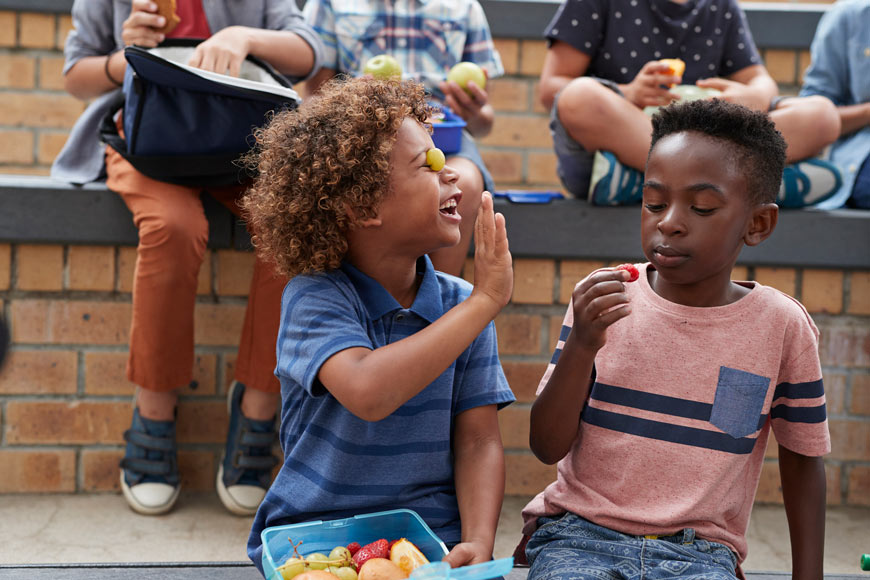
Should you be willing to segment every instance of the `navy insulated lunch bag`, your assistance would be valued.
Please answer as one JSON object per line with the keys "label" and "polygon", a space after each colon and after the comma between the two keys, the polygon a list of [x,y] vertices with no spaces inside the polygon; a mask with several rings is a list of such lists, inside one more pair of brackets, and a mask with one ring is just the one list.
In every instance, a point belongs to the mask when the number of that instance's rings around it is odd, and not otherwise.
{"label": "navy insulated lunch bag", "polygon": [[[103,119],[100,138],[117,151],[140,172],[156,180],[188,186],[224,186],[244,183],[249,176],[237,162],[253,145],[252,130],[267,123],[272,113],[295,108],[301,101],[290,82],[266,63],[250,55],[243,64],[238,78],[186,66],[187,60],[200,40],[188,39],[172,39],[153,49],[132,46],[124,49],[128,63],[122,87],[123,96]],[[123,137],[118,131],[115,116],[120,108],[123,112]]]}

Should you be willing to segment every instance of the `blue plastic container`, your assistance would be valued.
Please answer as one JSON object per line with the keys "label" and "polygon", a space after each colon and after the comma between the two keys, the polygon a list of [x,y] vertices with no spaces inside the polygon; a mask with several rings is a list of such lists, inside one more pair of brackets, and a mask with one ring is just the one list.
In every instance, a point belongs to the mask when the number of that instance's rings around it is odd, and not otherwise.
{"label": "blue plastic container", "polygon": [[336,546],[357,542],[362,546],[385,537],[388,541],[405,538],[416,545],[429,561],[440,561],[448,552],[445,545],[415,512],[405,509],[400,509],[355,516],[337,520],[308,522],[267,528],[260,534],[263,545],[262,564],[266,580],[282,580],[280,573],[275,570],[293,554],[291,539],[294,545],[301,541],[298,551],[302,557],[314,552],[328,553]]}
{"label": "blue plastic container", "polygon": [[459,151],[461,147],[461,137],[463,128],[466,126],[466,122],[447,108],[441,108],[444,115],[444,120],[439,122],[432,122],[433,132],[432,137],[435,147],[439,148],[447,155],[455,153]]}

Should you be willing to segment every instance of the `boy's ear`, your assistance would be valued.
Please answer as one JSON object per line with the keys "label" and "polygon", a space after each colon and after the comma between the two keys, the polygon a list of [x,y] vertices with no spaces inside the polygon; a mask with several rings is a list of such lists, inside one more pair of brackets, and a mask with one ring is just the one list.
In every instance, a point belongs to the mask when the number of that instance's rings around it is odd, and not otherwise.
{"label": "boy's ear", "polygon": [[759,244],[768,238],[773,232],[776,226],[778,219],[778,205],[774,203],[758,204],[753,210],[750,223],[744,238],[744,243],[748,246],[754,246]]}
{"label": "boy's ear", "polygon": [[383,224],[379,216],[377,216],[360,220],[354,210],[349,204],[345,203],[345,210],[352,227],[358,228],[373,227],[378,227]]}

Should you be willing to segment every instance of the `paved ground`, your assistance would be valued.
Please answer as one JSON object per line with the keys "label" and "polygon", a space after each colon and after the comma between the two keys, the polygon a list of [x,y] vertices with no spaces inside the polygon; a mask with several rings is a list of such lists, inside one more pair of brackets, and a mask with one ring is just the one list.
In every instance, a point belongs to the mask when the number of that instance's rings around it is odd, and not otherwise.
{"label": "paved ground", "polygon": [[[132,512],[119,495],[4,495],[0,496],[0,564],[98,562],[171,562],[246,561],[245,546],[252,519],[228,515],[214,494],[183,494],[173,513],[159,517],[143,517]],[[870,508],[829,508],[826,526],[826,548],[825,569],[826,573],[859,573],[858,563],[861,553],[870,553]],[[750,552],[743,568],[755,571],[787,571],[791,568],[787,526],[783,509],[778,506],[756,506],[748,532]],[[505,502],[496,542],[495,557],[510,556],[520,536],[521,521],[519,513],[527,498],[509,497]]]}

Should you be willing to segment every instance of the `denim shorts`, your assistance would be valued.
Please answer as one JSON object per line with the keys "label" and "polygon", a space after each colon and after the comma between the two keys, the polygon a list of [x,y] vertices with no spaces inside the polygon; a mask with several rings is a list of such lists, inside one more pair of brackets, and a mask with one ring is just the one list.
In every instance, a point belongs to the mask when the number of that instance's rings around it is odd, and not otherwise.
{"label": "denim shorts", "polygon": [[448,159],[451,157],[462,157],[468,159],[478,168],[483,180],[484,191],[488,191],[492,193],[495,191],[495,185],[492,177],[485,165],[477,147],[475,140],[467,131],[463,129],[461,135],[461,142],[459,151],[448,155]]}
{"label": "denim shorts", "polygon": [[674,535],[653,538],[623,534],[595,524],[571,512],[560,517],[539,519],[539,527],[528,541],[526,552],[530,565],[528,579],[564,580],[621,578],[627,580],[693,579],[698,580],[736,580],[737,558],[727,546],[697,538],[693,529],[688,528]]}
{"label": "denim shorts", "polygon": [[[594,152],[589,152],[567,132],[558,115],[558,106],[559,94],[557,94],[551,110],[549,126],[554,145],[554,149],[557,159],[557,173],[562,183],[568,192],[576,198],[587,200],[594,159]],[[611,81],[595,77],[591,77],[603,85],[622,96],[621,92],[617,85]]]}

